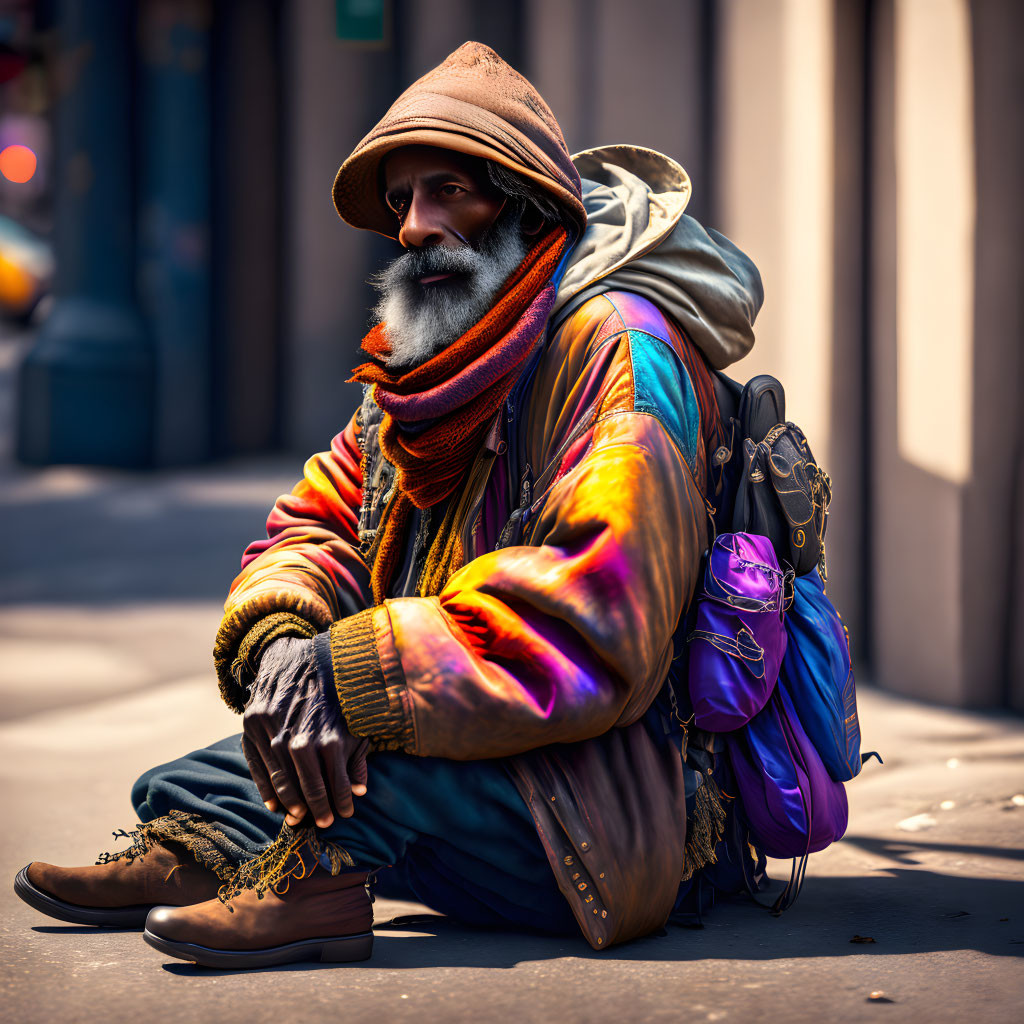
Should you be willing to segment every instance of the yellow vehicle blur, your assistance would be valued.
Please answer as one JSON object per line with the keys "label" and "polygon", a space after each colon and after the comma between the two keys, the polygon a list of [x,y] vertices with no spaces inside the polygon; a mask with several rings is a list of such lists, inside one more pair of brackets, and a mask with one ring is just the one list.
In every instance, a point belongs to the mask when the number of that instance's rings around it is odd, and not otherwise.
{"label": "yellow vehicle blur", "polygon": [[54,257],[49,244],[10,218],[0,216],[0,315],[13,319],[27,319],[51,287],[54,270]]}

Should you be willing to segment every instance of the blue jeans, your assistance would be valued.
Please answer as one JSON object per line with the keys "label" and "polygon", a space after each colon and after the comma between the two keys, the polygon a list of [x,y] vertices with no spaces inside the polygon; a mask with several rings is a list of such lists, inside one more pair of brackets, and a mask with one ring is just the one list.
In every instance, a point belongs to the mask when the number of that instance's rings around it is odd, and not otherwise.
{"label": "blue jeans", "polygon": [[[566,901],[558,889],[532,819],[501,761],[462,762],[382,752],[368,755],[368,794],[355,798],[355,815],[318,832],[347,851],[358,869],[381,869],[375,890],[385,897],[416,900],[460,921],[484,927],[520,927],[558,934],[578,934],[578,927]],[[197,813],[216,826],[246,854],[254,854],[278,836],[284,816],[267,811],[251,779],[238,734],[146,772],[133,786],[131,798],[140,821],[147,822],[175,810]]]}

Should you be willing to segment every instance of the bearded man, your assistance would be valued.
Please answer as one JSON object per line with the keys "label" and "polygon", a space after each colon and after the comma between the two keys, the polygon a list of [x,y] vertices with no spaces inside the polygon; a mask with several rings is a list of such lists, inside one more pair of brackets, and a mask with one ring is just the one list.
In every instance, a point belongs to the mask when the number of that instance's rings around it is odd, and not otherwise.
{"label": "bearded man", "polygon": [[228,598],[214,653],[222,695],[244,718],[243,733],[144,774],[131,794],[141,823],[131,848],[83,869],[34,862],[20,873],[15,888],[35,907],[68,921],[142,926],[148,942],[169,955],[213,966],[254,967],[300,959],[353,960],[371,955],[370,878],[385,895],[415,899],[469,924],[582,934],[596,950],[661,928],[669,917],[702,912],[717,893],[756,887],[760,864],[726,783],[714,737],[685,727],[687,700],[676,671],[707,533],[708,455],[720,426],[711,373],[747,352],[762,291],[756,269],[733,245],[682,214],[691,190],[685,171],[661,154],[633,147],[607,147],[570,158],[557,122],[536,90],[487,47],[469,42],[406,91],[340,168],[334,187],[335,207],[348,224],[396,238],[407,251],[378,276],[377,322],[363,342],[363,404],[327,451],[308,460],[303,480],[269,514],[266,538],[249,545]]}

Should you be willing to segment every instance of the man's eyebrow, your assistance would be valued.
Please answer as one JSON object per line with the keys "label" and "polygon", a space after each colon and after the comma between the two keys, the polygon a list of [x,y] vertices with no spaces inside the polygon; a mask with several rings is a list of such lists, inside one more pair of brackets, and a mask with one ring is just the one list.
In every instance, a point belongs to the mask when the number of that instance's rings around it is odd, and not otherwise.
{"label": "man's eyebrow", "polygon": [[429,187],[435,187],[451,181],[455,179],[473,182],[471,175],[466,172],[458,170],[450,170],[431,174],[423,179],[425,184]]}
{"label": "man's eyebrow", "polygon": [[[467,182],[476,185],[475,181],[469,173],[458,170],[450,170],[430,174],[421,179],[426,188],[434,188],[451,181],[454,179]],[[407,194],[410,190],[408,185],[402,184],[385,189],[385,194],[395,196]]]}

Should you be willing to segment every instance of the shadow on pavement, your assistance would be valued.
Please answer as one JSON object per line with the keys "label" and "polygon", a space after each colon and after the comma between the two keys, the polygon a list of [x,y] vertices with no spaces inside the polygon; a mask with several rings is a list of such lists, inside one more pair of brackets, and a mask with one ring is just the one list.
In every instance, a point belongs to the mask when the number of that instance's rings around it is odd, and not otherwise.
{"label": "shadow on pavement", "polygon": [[[896,840],[846,834],[843,838],[844,842],[880,856],[886,857],[901,864],[913,865],[921,863],[912,856],[916,852],[940,851],[946,853],[999,858],[1013,860],[1024,860],[1024,849],[934,842],[914,840]],[[995,759],[987,756],[988,761]]]}
{"label": "shadow on pavement", "polygon": [[130,928],[116,928],[110,927],[99,929],[95,926],[85,925],[69,925],[33,926],[32,931],[43,934],[70,935],[105,934],[137,930]]}
{"label": "shadow on pavement", "polygon": [[[1016,881],[951,876],[928,871],[896,869],[866,876],[809,878],[797,905],[779,919],[744,900],[718,906],[707,916],[704,929],[669,927],[664,934],[635,941],[604,952],[591,951],[581,939],[477,930],[443,917],[424,915],[409,923],[384,924],[377,927],[374,957],[360,964],[366,969],[407,970],[442,967],[513,968],[520,963],[568,958],[600,961],[689,962],[708,960],[774,960],[848,956],[888,956],[945,951],[973,950],[995,956],[1024,957],[1024,894]],[[249,972],[220,971],[183,963],[164,963],[167,973],[202,979]],[[311,964],[282,965],[273,971],[312,971],[360,965]],[[854,935],[875,939],[873,943],[852,943]]]}

